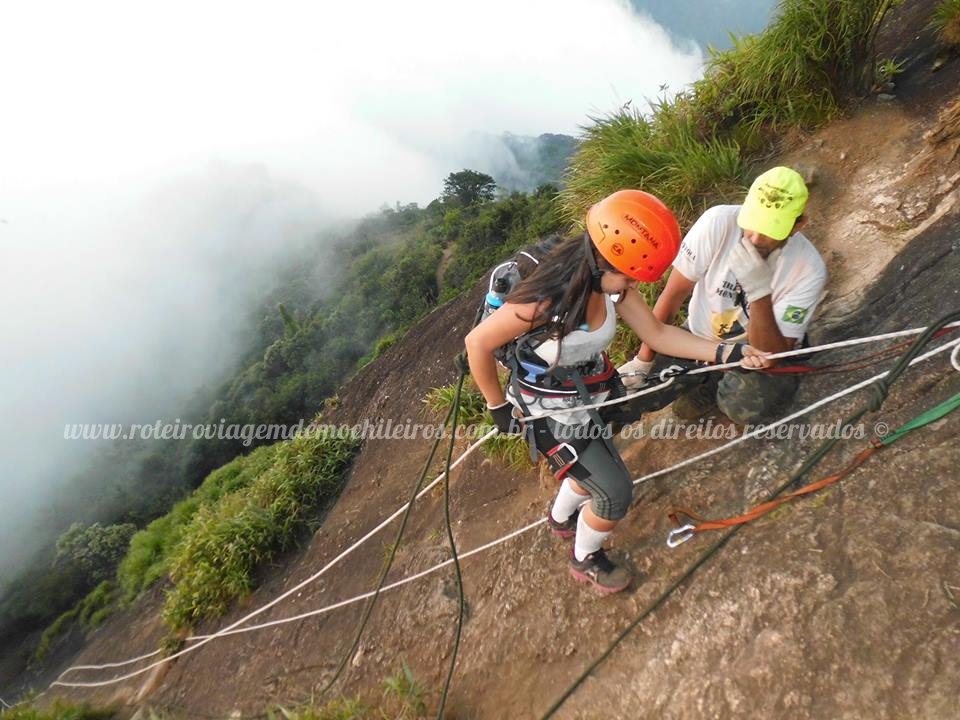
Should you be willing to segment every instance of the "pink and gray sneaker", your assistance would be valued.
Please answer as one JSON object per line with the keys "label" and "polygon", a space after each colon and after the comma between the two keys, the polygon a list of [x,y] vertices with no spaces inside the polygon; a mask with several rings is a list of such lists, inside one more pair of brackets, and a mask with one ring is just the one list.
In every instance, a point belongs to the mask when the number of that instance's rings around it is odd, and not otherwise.
{"label": "pink and gray sneaker", "polygon": [[574,555],[571,556],[570,565],[570,573],[579,582],[592,584],[596,589],[605,594],[618,592],[627,588],[631,580],[631,576],[628,570],[612,562],[602,548],[587,556],[583,561],[578,561]]}

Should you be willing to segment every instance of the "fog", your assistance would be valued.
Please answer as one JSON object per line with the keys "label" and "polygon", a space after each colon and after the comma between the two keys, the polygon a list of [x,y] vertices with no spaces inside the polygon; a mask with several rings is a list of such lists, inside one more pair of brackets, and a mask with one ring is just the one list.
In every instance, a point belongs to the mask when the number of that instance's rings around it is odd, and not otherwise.
{"label": "fog", "polygon": [[694,39],[666,30],[629,3],[615,0],[490,0],[482,5],[433,0],[336,4],[279,0],[268,4],[216,2],[38,2],[7,6],[0,34],[0,85],[4,110],[0,134],[0,291],[3,297],[0,408],[0,588],[28,549],[42,509],[91,448],[62,438],[65,423],[167,420],[191,389],[216,379],[228,367],[246,328],[246,312],[272,279],[272,269],[291,251],[386,203],[426,203],[439,195],[444,177],[475,155],[470,133],[574,134],[594,116],[687,86],[701,71],[704,54]]}

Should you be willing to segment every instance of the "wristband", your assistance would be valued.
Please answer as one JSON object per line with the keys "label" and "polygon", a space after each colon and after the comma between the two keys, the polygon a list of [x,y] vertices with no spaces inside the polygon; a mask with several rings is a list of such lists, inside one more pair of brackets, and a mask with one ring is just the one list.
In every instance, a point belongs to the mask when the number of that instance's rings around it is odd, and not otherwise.
{"label": "wristband", "polygon": [[[715,358],[715,364],[736,363],[743,359],[744,355],[743,353],[744,343],[719,343],[716,349]],[[728,345],[732,346],[729,355],[724,362],[723,356],[724,350]]]}

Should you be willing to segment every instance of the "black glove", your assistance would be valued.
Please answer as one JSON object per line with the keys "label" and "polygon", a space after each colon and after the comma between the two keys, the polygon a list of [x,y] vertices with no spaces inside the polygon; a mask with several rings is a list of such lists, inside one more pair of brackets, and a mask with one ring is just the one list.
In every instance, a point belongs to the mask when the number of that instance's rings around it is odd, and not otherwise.
{"label": "black glove", "polygon": [[509,401],[495,407],[488,407],[495,424],[502,434],[519,435],[523,433],[523,426],[520,420],[513,416],[513,406]]}

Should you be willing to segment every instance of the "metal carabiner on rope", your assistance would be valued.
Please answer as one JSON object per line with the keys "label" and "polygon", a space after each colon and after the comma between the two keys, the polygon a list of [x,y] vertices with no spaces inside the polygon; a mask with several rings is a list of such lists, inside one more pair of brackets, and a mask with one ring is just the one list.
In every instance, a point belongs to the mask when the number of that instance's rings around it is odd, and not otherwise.
{"label": "metal carabiner on rope", "polygon": [[669,548],[675,548],[692,538],[696,530],[696,526],[691,524],[687,524],[669,531],[666,543]]}
{"label": "metal carabiner on rope", "polygon": [[664,383],[673,378],[687,373],[689,369],[677,364],[673,364],[663,369],[659,374],[660,381]]}

